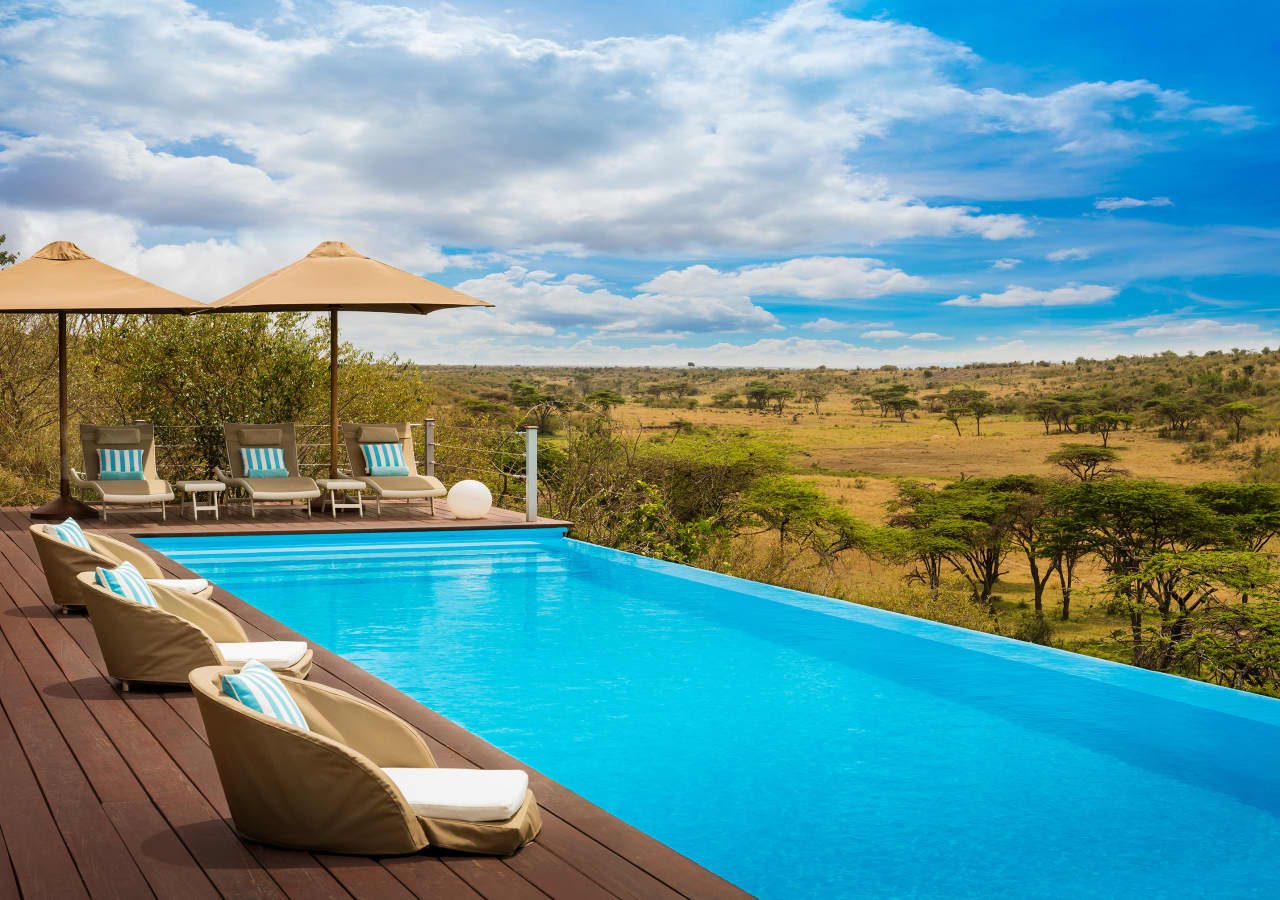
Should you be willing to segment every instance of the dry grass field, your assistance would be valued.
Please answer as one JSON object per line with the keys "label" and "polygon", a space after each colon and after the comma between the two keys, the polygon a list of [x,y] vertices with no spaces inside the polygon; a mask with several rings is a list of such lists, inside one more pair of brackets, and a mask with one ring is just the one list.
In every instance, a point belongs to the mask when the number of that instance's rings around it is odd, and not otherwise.
{"label": "dry grass field", "polygon": [[[883,524],[900,479],[921,479],[941,482],[966,477],[996,477],[1011,474],[1062,474],[1044,459],[1066,443],[1101,443],[1098,435],[1046,434],[1041,423],[1018,416],[995,416],[982,422],[982,435],[975,435],[972,419],[962,423],[962,435],[937,415],[922,411],[904,422],[880,417],[875,410],[859,413],[848,395],[833,394],[817,414],[796,404],[784,416],[702,406],[691,410],[657,408],[631,403],[614,410],[614,419],[625,426],[648,430],[666,429],[679,419],[700,427],[740,429],[786,445],[794,474],[811,479],[852,514],[868,522]],[[1111,435],[1109,445],[1120,453],[1122,468],[1134,477],[1188,484],[1211,480],[1239,480],[1255,443],[1267,449],[1280,445],[1274,436],[1258,437],[1245,448],[1207,462],[1186,460],[1186,443],[1161,438],[1152,430],[1137,428]],[[1054,622],[1054,643],[1100,655],[1119,656],[1119,650],[1106,639],[1120,624],[1105,612],[1097,568],[1083,564],[1070,622]],[[912,611],[903,607],[898,598],[907,570],[848,554],[815,584],[824,593],[873,605]],[[1006,628],[1031,606],[1032,590],[1025,560],[1010,554],[998,591],[997,613]],[[1055,580],[1045,594],[1047,613],[1054,616],[1058,594]]]}
{"label": "dry grass field", "polygon": [[[828,496],[863,521],[882,525],[902,479],[943,482],[969,477],[996,477],[1014,474],[1063,475],[1045,457],[1069,443],[1101,444],[1098,434],[1047,433],[1043,424],[1019,412],[984,417],[979,435],[972,416],[962,419],[960,432],[928,407],[928,398],[959,388],[983,390],[1004,409],[1024,410],[1040,398],[1086,396],[1101,406],[1135,412],[1132,428],[1111,434],[1108,444],[1120,454],[1118,466],[1133,477],[1188,484],[1212,480],[1239,481],[1257,455],[1280,450],[1280,351],[1227,351],[1197,356],[1167,354],[1059,364],[1035,363],[963,367],[837,371],[800,371],[676,369],[488,369],[436,368],[443,401],[475,396],[502,403],[520,382],[559,397],[589,404],[592,391],[612,391],[626,400],[609,410],[614,422],[626,430],[658,436],[678,428],[703,428],[754,435],[787,448],[790,474],[812,480]],[[1029,609],[1033,594],[1025,561],[1011,553],[997,590],[995,623],[955,591],[945,606],[922,607],[921,592],[907,588],[907,570],[847,552],[831,565],[787,564],[782,580],[790,586],[959,624],[1014,633]],[[1123,652],[1109,637],[1123,622],[1107,612],[1097,567],[1087,561],[1080,569],[1069,622],[1055,621],[1060,597],[1055,579],[1045,592],[1045,612],[1054,622],[1053,644],[1112,657]],[[1142,411],[1151,398],[1189,396],[1201,399],[1210,411],[1225,398],[1245,398],[1258,406],[1244,442],[1228,442],[1225,424],[1210,412],[1179,441],[1160,436],[1155,417]],[[862,399],[878,387],[902,383],[923,405],[900,421]],[[750,385],[763,383],[793,390],[781,415],[749,410],[743,401]],[[744,536],[736,573],[752,577],[751,565],[773,549],[760,538]],[[816,410],[805,388],[815,383],[825,393]],[[759,576],[777,581],[777,566]]]}

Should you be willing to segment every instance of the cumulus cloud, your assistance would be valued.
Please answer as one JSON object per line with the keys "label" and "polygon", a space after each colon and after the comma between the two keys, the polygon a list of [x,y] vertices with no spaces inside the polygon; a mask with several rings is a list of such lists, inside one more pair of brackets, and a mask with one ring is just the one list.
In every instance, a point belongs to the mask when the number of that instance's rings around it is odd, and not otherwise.
{"label": "cumulus cloud", "polygon": [[994,270],[1010,270],[1016,268],[1023,260],[1016,258],[1004,257],[991,262],[990,268]]}
{"label": "cumulus cloud", "polygon": [[1115,296],[1118,292],[1117,288],[1094,284],[1070,284],[1063,287],[1046,290],[1013,284],[1000,293],[982,293],[977,296],[962,295],[943,302],[944,306],[999,308],[1080,306],[1101,303]]}
{"label": "cumulus cloud", "polygon": [[826,317],[821,317],[817,319],[803,324],[800,327],[804,329],[827,333],[843,329],[849,326],[845,323],[839,322]]}
{"label": "cumulus cloud", "polygon": [[678,270],[666,271],[640,286],[641,290],[670,295],[719,296],[741,295],[752,296],[784,296],[808,299],[862,299],[924,289],[926,281],[876,259],[845,257],[812,257],[792,259],[777,263],[746,266],[730,272],[721,271],[706,265],[697,265]]}
{"label": "cumulus cloud", "polygon": [[1077,247],[1070,247],[1052,251],[1046,255],[1046,259],[1051,262],[1080,261],[1089,259],[1091,255],[1091,251],[1085,248]]}
{"label": "cumulus cloud", "polygon": [[669,335],[781,329],[773,314],[751,302],[745,295],[684,293],[674,294],[647,290],[630,297],[605,288],[593,276],[573,274],[560,278],[551,273],[514,267],[505,271],[467,280],[456,286],[461,291],[494,303],[497,308],[486,313],[488,322],[535,326],[550,334],[587,330],[599,334],[636,335]]}
{"label": "cumulus cloud", "polygon": [[934,332],[918,332],[910,335],[909,339],[913,341],[925,342],[944,341],[950,340],[953,338]]}
{"label": "cumulus cloud", "polygon": [[860,338],[871,340],[890,340],[908,337],[907,333],[896,329],[875,329],[860,333]]}
{"label": "cumulus cloud", "polygon": [[1107,211],[1145,207],[1166,207],[1174,205],[1169,197],[1158,196],[1147,199],[1142,199],[1131,197],[1112,197],[1099,199],[1094,204],[1096,209]]}
{"label": "cumulus cloud", "polygon": [[537,38],[442,5],[423,9],[352,2],[312,6],[305,21],[283,14],[270,30],[236,26],[186,3],[64,3],[0,27],[0,52],[6,59],[5,197],[40,209],[84,209],[136,216],[148,227],[202,227],[219,239],[238,227],[274,228],[303,219],[337,225],[363,220],[434,245],[555,248],[608,253],[795,252],[916,237],[975,236],[996,240],[1024,235],[1030,227],[1018,214],[987,214],[972,204],[934,203],[894,185],[892,165],[879,170],[858,164],[859,153],[905,129],[922,126],[959,141],[1040,138],[1048,153],[1128,152],[1190,127],[1248,127],[1247,110],[1212,106],[1146,81],[1077,84],[1042,93],[1011,93],[974,81],[978,58],[965,46],[908,24],[846,16],[831,2],[800,0],[775,14],[707,36],[618,38],[573,43]]}
{"label": "cumulus cloud", "polygon": [[1136,329],[1133,333],[1135,337],[1169,339],[1194,338],[1207,342],[1209,346],[1216,346],[1225,340],[1240,340],[1246,343],[1274,337],[1275,333],[1272,329],[1264,328],[1256,323],[1246,322],[1227,323],[1205,317],[1178,321],[1170,321],[1155,325],[1144,326]]}

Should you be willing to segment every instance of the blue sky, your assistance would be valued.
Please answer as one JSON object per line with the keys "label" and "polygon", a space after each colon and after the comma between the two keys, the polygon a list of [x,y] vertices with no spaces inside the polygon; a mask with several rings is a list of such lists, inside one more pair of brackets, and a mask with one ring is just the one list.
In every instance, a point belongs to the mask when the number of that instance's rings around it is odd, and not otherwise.
{"label": "blue sky", "polygon": [[494,312],[452,311],[420,320],[350,315],[348,337],[423,362],[869,366],[1280,346],[1280,91],[1273,61],[1280,52],[1280,14],[1267,2],[1040,2],[657,0],[644,4],[533,0],[429,2],[66,0],[0,10],[0,229],[24,253],[54,238],[73,239],[100,258],[202,299],[212,299],[332,238],[497,303]]}

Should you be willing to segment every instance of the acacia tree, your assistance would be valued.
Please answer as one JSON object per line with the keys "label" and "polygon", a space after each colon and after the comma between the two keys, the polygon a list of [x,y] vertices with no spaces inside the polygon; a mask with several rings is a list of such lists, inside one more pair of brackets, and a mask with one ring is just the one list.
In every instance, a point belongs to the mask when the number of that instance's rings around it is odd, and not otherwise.
{"label": "acacia tree", "polygon": [[1133,415],[1111,411],[1101,411],[1088,415],[1080,417],[1076,420],[1077,430],[1100,434],[1102,438],[1102,446],[1105,448],[1109,446],[1109,435],[1122,426],[1126,427],[1133,421]]}
{"label": "acacia tree", "polygon": [[1243,438],[1243,431],[1245,420],[1258,416],[1262,411],[1259,406],[1243,401],[1234,401],[1222,405],[1218,409],[1218,414],[1233,430],[1233,440],[1239,443]]}
{"label": "acacia tree", "polygon": [[1193,620],[1190,633],[1177,650],[1177,666],[1189,674],[1207,678],[1231,688],[1253,690],[1274,695],[1280,692],[1280,601],[1243,605],[1221,605],[1208,608]]}
{"label": "acacia tree", "polygon": [[1058,401],[1050,399],[1041,399],[1033,402],[1027,407],[1028,411],[1043,424],[1045,435],[1049,434],[1051,425],[1060,420],[1061,410],[1061,405]]}
{"label": "acacia tree", "polygon": [[603,415],[609,416],[613,408],[625,403],[625,398],[616,391],[605,389],[591,392],[585,396],[584,401],[600,409]]}
{"label": "acacia tree", "polygon": [[818,533],[827,522],[832,508],[830,501],[812,482],[793,478],[772,478],[756,482],[744,495],[742,505],[744,512],[762,526],[762,531],[778,533],[778,551],[784,552],[789,538],[813,547],[819,546]]}
{"label": "acacia tree", "polygon": [[[1023,554],[1027,562],[1033,588],[1033,608],[1036,616],[1043,616],[1043,596],[1048,583],[1062,561],[1062,556],[1046,539],[1046,531],[1054,524],[1050,512],[1050,496],[1054,486],[1046,480],[1030,476],[1010,476],[999,480],[993,486],[995,490],[1008,493],[1010,500],[1007,510],[1009,539]],[[1064,609],[1069,603],[1069,593],[1064,600]]]}
{"label": "acacia tree", "polygon": [[1142,649],[1135,662],[1163,671],[1171,670],[1181,652],[1181,645],[1191,632],[1193,613],[1230,597],[1270,590],[1276,583],[1274,564],[1269,557],[1250,551],[1226,550],[1158,551],[1131,571],[1113,574],[1109,580],[1113,590],[1124,593],[1134,603],[1151,604],[1159,615],[1157,623],[1144,629]]}
{"label": "acacia tree", "polygon": [[1150,663],[1143,624],[1144,602],[1149,591],[1145,579],[1136,576],[1156,554],[1207,549],[1220,539],[1225,525],[1216,515],[1180,486],[1145,480],[1116,479],[1081,483],[1072,490],[1068,499],[1074,508],[1073,520],[1083,531],[1090,545],[1104,562],[1116,605],[1127,612],[1129,620],[1129,640],[1134,664],[1143,665]]}
{"label": "acacia tree", "polygon": [[1057,577],[1061,599],[1060,616],[1062,621],[1070,620],[1072,599],[1078,564],[1090,553],[1092,548],[1088,525],[1079,515],[1072,494],[1079,488],[1075,485],[1054,484],[1047,488],[1043,510],[1043,518],[1038,524],[1040,532],[1040,554],[1053,559],[1053,569]]}
{"label": "acacia tree", "polygon": [[800,397],[804,401],[812,403],[815,416],[820,414],[820,404],[826,401],[829,396],[829,389],[825,384],[814,382],[808,382],[801,388]]}
{"label": "acacia tree", "polygon": [[961,422],[965,414],[965,409],[958,408],[950,408],[945,410],[940,419],[953,425],[956,431],[957,436],[961,436]]}
{"label": "acacia tree", "polygon": [[1059,466],[1064,469],[1081,482],[1096,482],[1122,473],[1113,465],[1119,458],[1119,454],[1112,449],[1081,444],[1064,444],[1061,448],[1046,457],[1046,462]]}
{"label": "acacia tree", "polygon": [[1003,563],[1008,552],[1011,496],[995,489],[992,482],[984,479],[969,479],[937,489],[929,485],[908,482],[900,486],[898,496],[892,505],[891,525],[916,532],[914,543],[945,560],[969,584],[973,601],[989,607],[994,587],[1003,572]]}

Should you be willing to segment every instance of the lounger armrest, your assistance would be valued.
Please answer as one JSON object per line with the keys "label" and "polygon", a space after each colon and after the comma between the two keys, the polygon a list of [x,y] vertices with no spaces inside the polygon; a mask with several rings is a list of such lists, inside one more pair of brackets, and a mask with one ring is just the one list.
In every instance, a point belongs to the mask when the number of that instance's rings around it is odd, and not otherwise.
{"label": "lounger armrest", "polygon": [[102,494],[101,487],[98,482],[87,479],[83,473],[73,468],[69,469],[71,483],[78,488],[82,490],[94,490],[100,498]]}
{"label": "lounger armrest", "polygon": [[446,490],[445,485],[437,477],[430,475],[423,475],[422,477],[432,484],[432,489],[442,491]]}
{"label": "lounger armrest", "polygon": [[86,536],[94,550],[105,556],[132,563],[139,571],[145,579],[160,579],[166,576],[150,556],[142,550],[99,532],[86,532]]}
{"label": "lounger armrest", "polygon": [[422,735],[398,717],[381,708],[347,694],[315,683],[292,679],[285,679],[313,730],[351,748],[381,767],[435,767],[436,763]]}
{"label": "lounger armrest", "polygon": [[240,623],[231,612],[213,601],[204,599],[191,594],[161,585],[151,585],[151,590],[159,606],[162,610],[186,621],[200,629],[215,643],[247,642],[248,638]]}

